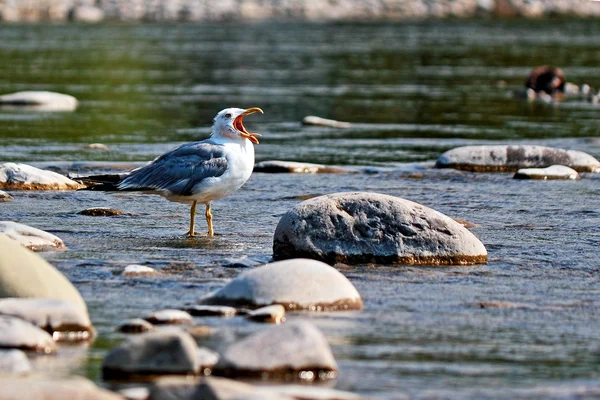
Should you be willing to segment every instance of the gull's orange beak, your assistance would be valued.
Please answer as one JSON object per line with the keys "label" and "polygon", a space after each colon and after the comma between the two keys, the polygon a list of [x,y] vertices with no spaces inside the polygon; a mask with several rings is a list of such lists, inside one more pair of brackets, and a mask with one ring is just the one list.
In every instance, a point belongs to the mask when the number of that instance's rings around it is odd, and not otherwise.
{"label": "gull's orange beak", "polygon": [[245,110],[242,114],[235,118],[233,124],[236,129],[241,132],[241,136],[248,139],[253,143],[258,144],[259,142],[256,136],[262,136],[257,133],[249,133],[246,129],[243,124],[243,118],[248,115],[259,112],[259,113],[263,114],[263,112],[260,108],[254,107]]}

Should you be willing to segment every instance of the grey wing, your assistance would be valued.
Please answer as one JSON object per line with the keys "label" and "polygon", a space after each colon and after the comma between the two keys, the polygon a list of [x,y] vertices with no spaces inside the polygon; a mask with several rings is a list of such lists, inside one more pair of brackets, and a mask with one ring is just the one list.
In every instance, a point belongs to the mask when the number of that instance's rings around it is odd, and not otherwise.
{"label": "grey wing", "polygon": [[118,189],[123,190],[145,190],[168,191],[174,194],[184,196],[192,194],[193,187],[205,179],[211,177],[218,177],[224,174],[227,169],[228,164],[223,150],[223,146],[204,141],[186,144],[160,156],[148,165],[134,170],[118,184]]}

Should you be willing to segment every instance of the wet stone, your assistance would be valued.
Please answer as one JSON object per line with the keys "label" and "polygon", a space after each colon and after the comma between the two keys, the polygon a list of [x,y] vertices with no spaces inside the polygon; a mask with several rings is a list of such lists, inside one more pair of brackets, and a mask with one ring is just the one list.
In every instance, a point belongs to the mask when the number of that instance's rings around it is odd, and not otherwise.
{"label": "wet stone", "polygon": [[98,387],[92,382],[84,378],[78,377],[61,378],[53,377],[34,376],[30,377],[19,377],[10,376],[6,377],[0,377],[0,400],[65,400],[69,399],[78,400],[123,400],[123,397],[117,394]]}
{"label": "wet stone", "polygon": [[570,167],[579,172],[593,172],[600,171],[600,162],[589,154],[578,151],[540,146],[526,145],[513,146],[507,145],[488,145],[484,146],[468,146],[456,148],[443,153],[436,162],[436,168],[451,168],[476,172],[515,171],[522,168],[543,168],[555,165],[562,165]]}
{"label": "wet stone", "polygon": [[348,128],[352,127],[352,123],[340,121],[314,116],[306,116],[302,121],[304,125],[311,126],[318,126],[336,128]]}
{"label": "wet stone", "polygon": [[295,206],[280,219],[275,232],[273,242],[274,258],[278,260],[301,257],[311,258],[333,264],[339,262],[351,264],[361,263],[394,264],[463,265],[487,262],[487,252],[483,244],[469,231],[451,218],[425,206],[403,199],[383,194],[364,192],[347,192],[322,196],[305,201]]}
{"label": "wet stone", "polygon": [[78,214],[88,216],[92,216],[96,217],[101,216],[115,216],[122,215],[126,214],[122,211],[110,208],[102,207],[94,207],[96,208],[91,208],[80,211]]}
{"label": "wet stone", "polygon": [[288,310],[300,309],[315,311],[337,311],[361,309],[363,305],[359,294],[349,280],[342,274],[334,268],[324,263],[308,259],[295,259],[271,263],[240,274],[229,283],[221,289],[200,300],[200,304],[215,304],[239,307],[258,308],[275,304],[280,304]]}
{"label": "wet stone", "polygon": [[118,326],[117,331],[124,333],[141,333],[153,330],[154,326],[149,322],[143,319],[139,318],[135,318],[124,322]]}
{"label": "wet stone", "polygon": [[547,180],[575,180],[580,179],[579,174],[572,168],[560,165],[555,165],[545,168],[526,168],[518,170],[513,177],[515,179],[524,179]]}
{"label": "wet stone", "polygon": [[0,375],[8,374],[25,375],[31,372],[32,368],[27,355],[23,351],[15,349],[9,350],[0,349]]}
{"label": "wet stone", "polygon": [[0,106],[13,106],[10,108],[21,108],[25,110],[44,111],[72,111],[76,109],[78,105],[78,102],[76,98],[72,96],[60,93],[45,91],[22,91],[9,94],[0,95]]}
{"label": "wet stone", "polygon": [[11,349],[16,349],[32,351],[44,353],[50,353],[56,350],[57,346],[52,338],[48,333],[26,321],[12,316],[0,315],[0,348]]}
{"label": "wet stone", "polygon": [[161,275],[161,273],[150,267],[142,265],[129,265],[125,267],[123,272],[123,276],[129,277],[150,276],[156,276]]}
{"label": "wet stone", "polygon": [[193,321],[192,316],[188,313],[184,311],[175,309],[166,309],[157,311],[148,317],[144,318],[147,321],[153,324],[158,325],[166,325],[164,324],[174,325],[191,324]]}
{"label": "wet stone", "polygon": [[321,173],[346,173],[347,171],[341,168],[334,167],[318,164],[306,163],[287,161],[272,160],[270,161],[263,161],[254,165],[254,172],[271,173],[304,173],[308,174]]}
{"label": "wet stone", "polygon": [[86,311],[65,300],[42,298],[8,298],[6,299],[0,299],[0,315],[7,315],[14,316],[29,322],[38,327],[45,330],[53,336],[54,340],[61,341],[85,341],[94,338],[94,329],[91,323],[89,316]]}
{"label": "wet stone", "polygon": [[23,246],[33,251],[39,251],[64,248],[65,246],[64,242],[58,237],[42,230],[12,221],[0,221],[0,233],[4,234],[18,242]]}
{"label": "wet stone", "polygon": [[231,317],[236,316],[237,312],[236,308],[227,306],[196,305],[188,307],[185,307],[184,310],[193,316],[200,317],[212,316],[219,317]]}
{"label": "wet stone", "polygon": [[167,328],[129,337],[111,350],[104,360],[102,368],[104,379],[113,380],[134,380],[146,376],[176,374],[195,374],[199,371],[197,346],[191,335],[179,329],[173,328]]}
{"label": "wet stone", "polygon": [[85,146],[86,149],[93,150],[99,150],[106,151],[110,150],[109,146],[106,145],[101,143],[92,143]]}
{"label": "wet stone", "polygon": [[303,380],[307,381],[332,379],[337,377],[337,364],[324,336],[312,322],[301,320],[271,327],[249,336],[231,345],[227,348],[213,371],[215,375],[231,377],[248,377],[290,380]]}
{"label": "wet stone", "polygon": [[5,202],[12,201],[13,199],[13,197],[11,195],[4,191],[0,190],[0,202]]}
{"label": "wet stone", "polygon": [[282,305],[277,304],[269,306],[264,307],[254,310],[250,311],[246,316],[247,319],[257,322],[269,323],[273,323],[277,324],[281,323],[285,321],[285,309]]}
{"label": "wet stone", "polygon": [[25,164],[9,163],[4,163],[0,165],[0,189],[15,190],[76,190],[84,187],[84,186],[64,176],[54,172],[40,169]]}

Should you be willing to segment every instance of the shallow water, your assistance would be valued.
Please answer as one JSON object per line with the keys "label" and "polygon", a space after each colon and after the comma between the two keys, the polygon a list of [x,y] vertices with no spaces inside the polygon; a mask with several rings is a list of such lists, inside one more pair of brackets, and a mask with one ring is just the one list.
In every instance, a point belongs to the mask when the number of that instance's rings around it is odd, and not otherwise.
{"label": "shallow water", "polygon": [[[215,112],[227,106],[262,107],[266,114],[249,116],[245,126],[264,135],[257,149],[257,160],[279,159],[370,168],[371,173],[320,175],[255,174],[239,192],[213,204],[217,238],[186,240],[188,208],[154,196],[90,192],[13,192],[16,201],[0,204],[0,220],[11,219],[55,233],[69,246],[65,251],[41,254],[70,277],[86,299],[99,336],[89,350],[72,348],[57,357],[37,360],[49,372],[84,374],[101,383],[99,368],[103,355],[122,337],[113,330],[125,318],[142,316],[156,309],[191,303],[244,270],[223,266],[244,255],[263,262],[271,256],[272,236],[280,216],[307,195],[362,190],[401,196],[478,225],[471,230],[489,249],[490,263],[474,267],[354,266],[343,270],[364,297],[364,312],[293,315],[289,318],[310,318],[325,332],[341,369],[334,387],[380,398],[600,398],[600,303],[598,277],[600,270],[600,176],[584,173],[582,181],[513,181],[510,174],[480,174],[431,168],[439,153],[464,144],[499,143],[541,144],[585,151],[600,158],[599,107],[575,100],[557,105],[529,104],[510,98],[511,90],[520,87],[531,66],[548,63],[563,66],[570,81],[600,87],[600,25],[594,21],[462,22],[385,25],[206,25],[0,26],[0,92],[34,89],[67,92],[82,101],[75,113],[30,113],[0,109],[0,160],[61,167],[64,161],[143,162],[183,142],[202,139]],[[236,319],[197,318],[197,322],[214,326],[219,332],[205,343],[215,349],[263,326]],[[309,113],[356,123],[350,130],[304,127],[298,122]],[[160,278],[124,279],[119,272],[130,263],[149,265],[164,273]],[[116,208],[134,215],[100,218],[81,216],[77,212],[96,205]],[[84,145],[96,142],[108,144],[110,151],[84,150]],[[490,302],[511,302],[512,308],[480,307]]]}

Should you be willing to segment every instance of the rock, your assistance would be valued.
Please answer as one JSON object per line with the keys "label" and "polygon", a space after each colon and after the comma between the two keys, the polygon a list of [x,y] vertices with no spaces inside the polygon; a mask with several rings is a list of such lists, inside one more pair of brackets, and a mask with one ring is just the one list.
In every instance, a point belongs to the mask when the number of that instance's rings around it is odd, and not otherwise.
{"label": "rock", "polygon": [[201,339],[205,338],[214,334],[214,329],[210,327],[203,325],[195,325],[197,326],[188,327],[185,331],[190,334],[190,335],[196,339]]}
{"label": "rock", "polygon": [[512,146],[508,145],[488,145],[484,146],[468,146],[456,148],[443,153],[436,162],[436,168],[452,168],[469,171],[480,172],[515,171],[521,168],[541,168],[556,165],[566,165],[580,172],[595,172],[600,171],[600,162],[590,155],[584,152],[539,146],[527,145]]}
{"label": "rock", "polygon": [[110,150],[109,146],[106,145],[101,143],[92,143],[85,146],[86,149],[95,150],[99,150],[106,151]]}
{"label": "rock", "polygon": [[306,116],[303,120],[303,124],[306,125],[319,126],[337,128],[348,128],[352,127],[352,123],[346,122],[338,121],[330,119],[327,119],[315,116]]}
{"label": "rock", "polygon": [[12,201],[13,199],[13,197],[11,195],[4,191],[0,190],[0,202],[5,202]]}
{"label": "rock", "polygon": [[262,265],[271,261],[271,256],[251,256],[253,257],[246,256],[241,257],[229,259],[227,262],[222,265],[225,268],[252,268],[257,266]]}
{"label": "rock", "polygon": [[117,328],[118,331],[124,333],[141,333],[153,330],[155,326],[143,319],[139,318],[135,318],[124,322]]}
{"label": "rock", "polygon": [[10,190],[74,190],[86,187],[64,176],[51,171],[42,170],[25,164],[9,163],[2,163],[0,166],[0,188]]}
{"label": "rock", "polygon": [[78,214],[88,216],[115,216],[122,215],[125,213],[122,211],[105,207],[94,207],[96,208],[91,208],[80,211]]}
{"label": "rock", "polygon": [[526,168],[518,170],[513,177],[515,179],[526,179],[549,180],[575,180],[580,179],[579,174],[572,168],[560,165],[555,165],[545,168]]}
{"label": "rock", "polygon": [[[262,387],[262,389],[277,394],[289,396],[297,400],[360,400],[361,396],[349,392],[341,391],[325,387],[302,385],[288,384],[286,385],[277,385],[275,386],[271,385]],[[399,400],[402,398],[394,396],[394,400]]]}
{"label": "rock", "polygon": [[13,297],[27,298],[31,297],[60,299],[68,301],[77,307],[87,312],[86,305],[76,288],[66,279],[64,275],[39,256],[23,247],[16,241],[5,235],[0,234],[0,298]]}
{"label": "rock", "polygon": [[285,308],[281,305],[275,304],[273,305],[264,307],[254,310],[250,311],[246,316],[247,319],[257,322],[273,323],[277,324],[281,323],[285,321]]}
{"label": "rock", "polygon": [[0,221],[0,234],[4,234],[18,242],[23,246],[33,251],[39,251],[53,249],[65,248],[64,242],[56,236],[39,229],[15,222],[11,221]]}
{"label": "rock", "polygon": [[193,323],[192,316],[188,313],[184,311],[175,309],[165,309],[154,312],[154,313],[148,317],[144,318],[147,321],[153,324],[158,325],[169,324],[174,325],[189,324]]}
{"label": "rock", "polygon": [[281,379],[287,380],[298,379],[307,381],[331,379],[337,377],[337,365],[326,340],[322,333],[311,322],[300,320],[270,327],[243,339],[233,344],[227,348],[213,371],[215,375],[231,377],[247,377]]}
{"label": "rock", "polygon": [[45,330],[53,336],[54,340],[65,341],[85,341],[93,338],[95,333],[89,317],[86,311],[65,300],[42,298],[7,298],[5,299],[0,299],[0,315],[10,315],[27,321],[40,328]]}
{"label": "rock", "polygon": [[318,261],[306,259],[296,259],[272,263],[240,274],[221,289],[200,300],[201,304],[212,304],[229,305],[240,307],[258,308],[275,304],[280,304],[288,310],[300,309],[318,311],[357,310],[363,307],[362,301],[359,294],[349,280],[333,267]]}
{"label": "rock", "polygon": [[90,5],[82,4],[71,9],[69,13],[69,18],[71,21],[93,23],[102,21],[104,18],[104,11],[100,8]]}
{"label": "rock", "polygon": [[198,373],[199,369],[198,360],[198,351],[194,339],[187,333],[175,328],[167,328],[129,337],[111,350],[104,360],[102,368],[103,378],[109,380],[130,380],[149,375],[181,374],[185,375]]}
{"label": "rock", "polygon": [[199,347],[197,351],[197,363],[199,366],[201,374],[202,373],[205,375],[210,375],[213,367],[218,363],[219,358],[219,354],[212,350],[205,347]]}
{"label": "rock", "polygon": [[487,262],[487,251],[481,242],[465,228],[450,218],[432,209],[407,200],[382,194],[363,192],[348,192],[322,196],[302,202],[286,213],[279,222],[274,235],[274,259],[306,257],[324,261],[333,264],[337,262],[352,264],[356,263],[462,265]]}
{"label": "rock", "polygon": [[150,389],[150,399],[155,400],[195,400],[199,399],[222,400],[293,400],[293,398],[282,394],[266,390],[262,387],[255,386],[245,383],[219,377],[210,377],[196,378],[192,379],[173,377],[161,378],[156,381]]}
{"label": "rock", "polygon": [[28,358],[24,352],[20,350],[14,349],[8,350],[4,350],[0,349],[0,375],[10,374],[25,375],[31,372],[32,368]]}
{"label": "rock", "polygon": [[123,272],[123,276],[129,277],[150,276],[156,276],[161,274],[153,268],[142,265],[136,265],[135,264],[126,266]]}
{"label": "rock", "polygon": [[78,100],[74,97],[69,95],[46,91],[23,91],[4,95],[0,95],[0,106],[9,106],[16,107],[38,111],[72,111],[76,109],[78,105]]}
{"label": "rock", "polygon": [[123,396],[128,400],[149,400],[150,392],[149,388],[142,386],[136,387],[129,387],[122,389],[118,390],[118,393]]}
{"label": "rock", "polygon": [[317,164],[286,161],[273,160],[269,161],[263,161],[254,165],[254,172],[271,173],[310,173],[308,174],[317,173],[344,173],[349,172],[344,169]]}
{"label": "rock", "polygon": [[28,322],[16,317],[0,315],[0,348],[11,349],[17,349],[33,351],[44,353],[50,353],[56,350],[57,346],[51,336],[46,332]]}
{"label": "rock", "polygon": [[227,306],[198,305],[189,307],[185,307],[184,310],[193,316],[199,316],[203,317],[207,316],[226,317],[231,317],[235,316],[237,312],[236,308]]}
{"label": "rock", "polygon": [[77,400],[125,400],[122,396],[100,388],[90,381],[81,377],[58,378],[56,377],[19,377],[10,376],[6,377],[0,377],[0,400],[64,400],[68,399]]}

